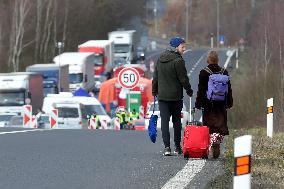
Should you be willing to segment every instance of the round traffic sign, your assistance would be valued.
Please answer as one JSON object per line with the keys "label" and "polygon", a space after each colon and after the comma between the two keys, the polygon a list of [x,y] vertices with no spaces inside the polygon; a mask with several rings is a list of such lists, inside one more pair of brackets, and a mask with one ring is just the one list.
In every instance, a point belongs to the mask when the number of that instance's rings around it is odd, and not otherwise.
{"label": "round traffic sign", "polygon": [[118,81],[119,83],[123,88],[130,89],[134,88],[139,83],[140,77],[139,72],[134,68],[124,68],[119,72],[118,77]]}

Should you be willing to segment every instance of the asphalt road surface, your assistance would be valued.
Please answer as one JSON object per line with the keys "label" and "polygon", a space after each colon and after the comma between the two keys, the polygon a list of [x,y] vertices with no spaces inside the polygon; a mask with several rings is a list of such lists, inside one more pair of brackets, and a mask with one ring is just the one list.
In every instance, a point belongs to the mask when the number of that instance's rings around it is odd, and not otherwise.
{"label": "asphalt road surface", "polygon": [[[10,128],[0,128],[0,159],[1,163],[0,170],[0,189],[20,189],[24,188],[35,189],[41,188],[42,189],[56,188],[65,189],[92,189],[97,188],[120,189],[151,189],[162,188],[166,189],[173,188],[204,188],[207,182],[215,176],[222,173],[222,165],[223,157],[217,160],[198,160],[194,159],[186,160],[181,156],[176,156],[164,157],[162,154],[163,146],[160,131],[158,134],[158,139],[155,144],[151,143],[145,131],[82,130],[33,130]],[[196,90],[198,79],[198,73],[206,64],[206,56],[207,50],[196,50],[185,53],[185,57],[187,68],[193,88]],[[226,58],[225,51],[220,51],[220,57],[222,64]],[[190,72],[194,67],[196,64],[194,71]],[[158,53],[152,56],[158,56]]]}

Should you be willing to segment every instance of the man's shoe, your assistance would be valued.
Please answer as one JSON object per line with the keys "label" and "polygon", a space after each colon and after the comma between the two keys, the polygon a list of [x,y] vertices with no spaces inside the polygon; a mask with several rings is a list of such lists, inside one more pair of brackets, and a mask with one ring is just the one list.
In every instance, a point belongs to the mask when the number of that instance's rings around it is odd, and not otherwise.
{"label": "man's shoe", "polygon": [[165,147],[163,155],[166,156],[170,156],[171,154],[171,148],[169,147]]}
{"label": "man's shoe", "polygon": [[220,153],[220,144],[213,144],[212,147],[212,153],[214,159],[215,157],[215,159],[219,157]]}
{"label": "man's shoe", "polygon": [[179,146],[175,148],[174,153],[174,154],[181,155],[182,154],[182,150],[181,146]]}

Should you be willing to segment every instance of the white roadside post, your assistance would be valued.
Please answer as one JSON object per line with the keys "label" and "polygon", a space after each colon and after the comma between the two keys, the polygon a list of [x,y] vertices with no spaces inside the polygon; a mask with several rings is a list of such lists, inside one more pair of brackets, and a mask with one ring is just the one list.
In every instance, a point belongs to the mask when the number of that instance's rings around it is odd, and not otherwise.
{"label": "white roadside post", "polygon": [[239,50],[237,48],[236,53],[236,69],[240,68],[239,67]]}
{"label": "white roadside post", "polygon": [[144,119],[145,118],[144,111],[144,107],[141,105],[139,109],[139,119]]}
{"label": "white roadside post", "polygon": [[272,138],[273,136],[273,98],[271,98],[267,100],[267,136]]}
{"label": "white roadside post", "polygon": [[117,116],[114,120],[114,129],[116,130],[120,130],[120,122],[118,117]]}
{"label": "white roadside post", "polygon": [[37,117],[34,115],[32,115],[32,119],[31,123],[32,121],[31,128],[38,128],[38,126]]}
{"label": "white roadside post", "polygon": [[192,107],[192,97],[190,97],[190,103],[189,116],[189,122],[191,123],[193,121],[192,118],[192,110],[193,112]]}
{"label": "white roadside post", "polygon": [[95,118],[90,118],[90,120],[89,124],[88,129],[92,129],[92,130],[96,129],[97,121],[97,119]]}
{"label": "white roadside post", "polygon": [[108,129],[107,121],[105,120],[99,119],[101,120],[99,120],[101,125],[101,129],[106,130]]}
{"label": "white roadside post", "polygon": [[211,33],[211,39],[210,37],[211,41],[211,47],[213,50],[214,46],[214,42],[213,33]]}
{"label": "white roadside post", "polygon": [[26,128],[31,128],[32,126],[32,106],[30,105],[24,105],[23,108],[23,127]]}
{"label": "white roadside post", "polygon": [[234,139],[234,154],[235,162],[234,169],[233,188],[236,189],[250,189],[251,187],[251,164],[252,144],[252,136],[250,135],[246,135]]}
{"label": "white roadside post", "polygon": [[58,129],[58,109],[52,109],[50,117],[50,128],[53,129]]}

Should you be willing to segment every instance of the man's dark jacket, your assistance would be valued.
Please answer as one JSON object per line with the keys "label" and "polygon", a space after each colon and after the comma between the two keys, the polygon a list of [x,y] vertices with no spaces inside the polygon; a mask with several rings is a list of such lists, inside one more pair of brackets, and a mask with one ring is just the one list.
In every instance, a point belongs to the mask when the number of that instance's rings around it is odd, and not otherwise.
{"label": "man's dark jacket", "polygon": [[183,96],[183,88],[185,89],[188,95],[192,96],[192,91],[187,74],[185,63],[182,57],[179,53],[174,51],[167,50],[162,53],[156,64],[152,84],[152,92],[153,96],[158,95],[158,100],[171,101],[175,101],[182,100]]}

